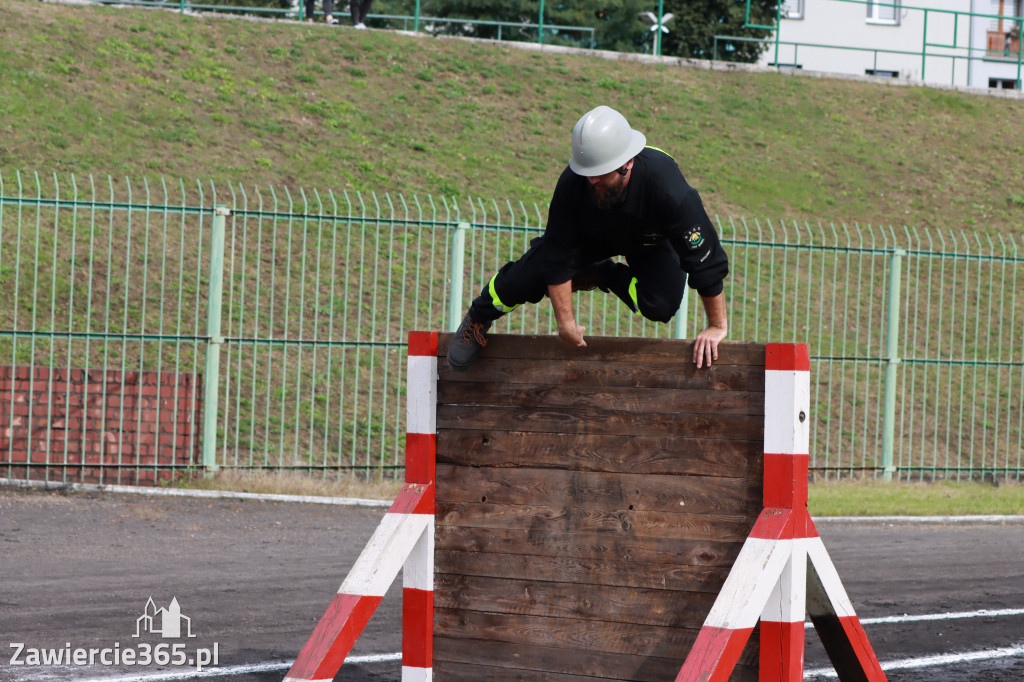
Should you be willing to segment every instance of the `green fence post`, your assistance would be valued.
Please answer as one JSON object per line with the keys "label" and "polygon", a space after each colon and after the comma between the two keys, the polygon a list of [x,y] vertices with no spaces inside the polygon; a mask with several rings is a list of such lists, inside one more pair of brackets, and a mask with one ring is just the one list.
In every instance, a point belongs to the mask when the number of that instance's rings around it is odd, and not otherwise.
{"label": "green fence post", "polygon": [[218,405],[220,348],[224,341],[221,335],[221,317],[223,293],[223,275],[225,246],[226,218],[230,213],[230,209],[223,207],[216,207],[213,218],[211,242],[209,294],[207,324],[207,342],[205,371],[203,385],[203,420],[201,441],[202,445],[202,464],[206,473],[214,473],[218,468],[216,457],[216,436],[218,420]]}
{"label": "green fence post", "polygon": [[661,45],[662,41],[663,11],[663,0],[659,0],[658,6],[657,23],[655,34],[655,56],[661,56],[662,52]]}
{"label": "green fence post", "polygon": [[420,8],[420,0],[416,0],[414,14],[415,12],[414,21],[414,25],[413,32],[419,32]]}
{"label": "green fence post", "polygon": [[921,79],[923,83],[925,79],[925,74],[928,42],[927,44],[928,11],[929,9],[924,10],[922,37],[922,60]]}
{"label": "green fence post", "polygon": [[544,0],[540,0],[540,4],[538,20],[538,43],[543,45],[544,18]]}
{"label": "green fence post", "polygon": [[682,297],[679,308],[675,316],[674,333],[674,338],[679,339],[687,339],[688,309],[688,293],[689,287],[684,285]]}
{"label": "green fence post", "polygon": [[899,318],[899,305],[901,270],[902,259],[906,254],[905,250],[896,248],[892,253],[890,261],[886,339],[886,364],[884,384],[884,402],[882,444],[883,479],[890,482],[895,469],[893,460],[894,444],[897,369],[900,362],[898,354]]}
{"label": "green fence post", "polygon": [[450,289],[448,319],[449,330],[453,332],[457,330],[462,320],[463,312],[462,292],[463,288],[463,275],[465,252],[465,240],[470,223],[460,222],[455,229],[453,241],[450,277]]}

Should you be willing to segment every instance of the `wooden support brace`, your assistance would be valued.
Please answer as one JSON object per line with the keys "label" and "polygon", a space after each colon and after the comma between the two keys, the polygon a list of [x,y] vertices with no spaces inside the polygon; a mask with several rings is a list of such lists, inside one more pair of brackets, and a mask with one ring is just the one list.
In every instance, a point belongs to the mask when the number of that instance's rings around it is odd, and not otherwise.
{"label": "wooden support brace", "polygon": [[406,457],[406,484],[380,523],[285,677],[285,682],[308,682],[333,679],[389,588],[403,568],[403,682],[429,682],[432,678],[432,649],[435,493],[437,333],[414,333],[409,338],[409,375]]}
{"label": "wooden support brace", "polygon": [[[359,557],[286,676],[284,682],[308,682],[333,679],[387,591],[408,559],[419,549],[419,563],[423,564],[422,555],[433,548],[433,485],[407,484],[381,522]],[[422,607],[422,600],[413,594],[417,609]],[[413,657],[419,663],[424,659],[421,655]]]}
{"label": "wooden support brace", "polygon": [[761,623],[759,674],[760,682],[800,682],[804,671],[804,617],[808,613],[842,681],[882,682],[886,679],[807,510],[809,415],[809,355],[805,344],[768,344],[766,349],[764,509],[757,520],[675,681],[682,682],[727,681],[758,619]]}

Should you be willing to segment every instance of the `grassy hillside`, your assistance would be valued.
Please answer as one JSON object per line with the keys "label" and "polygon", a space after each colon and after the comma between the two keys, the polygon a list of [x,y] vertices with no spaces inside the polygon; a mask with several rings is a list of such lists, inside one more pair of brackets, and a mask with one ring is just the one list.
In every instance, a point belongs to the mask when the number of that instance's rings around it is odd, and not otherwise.
{"label": "grassy hillside", "polygon": [[788,219],[1024,233],[1024,100],[987,97],[933,89],[766,74],[731,73],[521,50],[506,46],[286,22],[185,16],[163,11],[52,4],[23,0],[0,0],[0,176],[10,184],[15,171],[82,175],[229,180],[249,185],[514,199],[546,205],[555,179],[568,158],[569,131],[580,113],[602,102],[620,109],[651,143],[673,153],[713,214]]}

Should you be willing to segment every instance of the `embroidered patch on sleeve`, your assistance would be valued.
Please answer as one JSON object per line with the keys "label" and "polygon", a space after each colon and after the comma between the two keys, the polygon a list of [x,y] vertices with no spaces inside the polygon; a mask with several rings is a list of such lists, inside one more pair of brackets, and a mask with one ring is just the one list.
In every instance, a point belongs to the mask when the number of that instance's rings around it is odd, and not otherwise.
{"label": "embroidered patch on sleeve", "polygon": [[699,225],[695,225],[687,232],[686,237],[687,245],[690,250],[697,250],[704,242],[704,238],[701,232],[701,229]]}

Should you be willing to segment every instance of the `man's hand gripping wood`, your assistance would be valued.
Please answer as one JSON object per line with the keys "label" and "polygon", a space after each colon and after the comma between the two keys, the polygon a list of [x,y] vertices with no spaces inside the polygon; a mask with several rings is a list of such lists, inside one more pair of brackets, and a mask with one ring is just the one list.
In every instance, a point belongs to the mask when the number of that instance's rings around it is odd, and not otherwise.
{"label": "man's hand gripping wood", "polygon": [[572,300],[572,284],[571,280],[561,284],[548,286],[548,294],[551,301],[558,328],[559,338],[569,346],[578,347],[587,347],[584,337],[585,328],[576,323]]}

